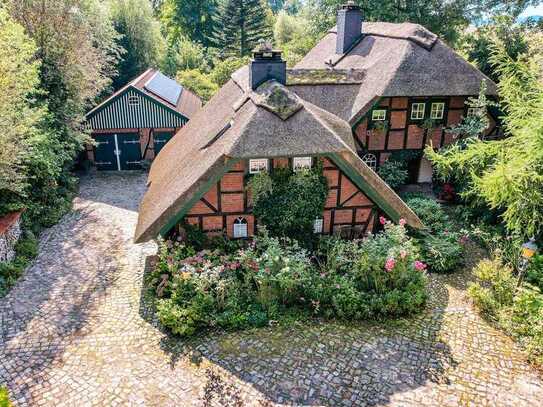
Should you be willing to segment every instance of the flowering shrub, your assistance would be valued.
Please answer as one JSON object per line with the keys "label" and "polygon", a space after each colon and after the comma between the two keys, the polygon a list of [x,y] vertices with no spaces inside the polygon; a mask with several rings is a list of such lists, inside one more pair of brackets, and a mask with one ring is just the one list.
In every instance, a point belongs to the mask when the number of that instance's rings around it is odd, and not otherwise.
{"label": "flowering shrub", "polygon": [[241,328],[263,325],[289,311],[332,317],[356,319],[403,315],[419,310],[426,300],[425,264],[419,259],[417,249],[406,233],[404,227],[386,223],[384,232],[360,241],[344,241],[337,238],[323,238],[314,255],[299,246],[295,240],[270,237],[263,229],[249,246],[230,254],[217,250],[205,250],[197,252],[191,247],[181,243],[166,242],[161,244],[158,264],[150,279],[157,296],[157,312],[161,323],[177,334],[188,335],[206,327]]}
{"label": "flowering shrub", "polygon": [[513,269],[503,263],[502,258],[495,258],[491,260],[481,260],[473,271],[478,280],[470,284],[468,292],[474,303],[486,317],[496,322],[503,330],[516,339],[525,347],[531,360],[539,365],[543,365],[543,326],[541,322],[543,317],[543,295],[539,289],[526,282],[517,287],[518,276],[514,274]]}

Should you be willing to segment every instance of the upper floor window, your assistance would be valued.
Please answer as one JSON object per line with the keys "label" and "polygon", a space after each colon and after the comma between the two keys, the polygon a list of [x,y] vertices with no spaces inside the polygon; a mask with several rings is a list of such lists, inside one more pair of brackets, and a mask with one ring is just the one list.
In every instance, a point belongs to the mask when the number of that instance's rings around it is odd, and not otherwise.
{"label": "upper floor window", "polygon": [[295,171],[299,171],[305,169],[311,169],[312,163],[312,158],[310,157],[294,157],[293,160],[293,170]]}
{"label": "upper floor window", "polygon": [[377,164],[377,159],[375,155],[371,153],[367,153],[369,154],[364,155],[362,159],[371,169],[376,170]]}
{"label": "upper floor window", "polygon": [[314,232],[315,234],[319,234],[323,232],[323,219],[315,219],[314,224]]}
{"label": "upper floor window", "polygon": [[248,226],[247,221],[246,219],[242,217],[238,217],[234,222],[233,229],[233,237],[236,238],[244,238],[248,236]]}
{"label": "upper floor window", "polygon": [[432,103],[431,107],[431,111],[430,118],[440,120],[438,119],[443,119],[444,115],[445,103],[440,102],[438,103]]}
{"label": "upper floor window", "polygon": [[411,119],[414,120],[420,120],[424,119],[425,111],[425,103],[414,103],[412,104],[411,113]]}
{"label": "upper floor window", "polygon": [[249,162],[249,173],[251,174],[255,174],[259,173],[263,171],[267,171],[268,169],[268,159],[250,159]]}
{"label": "upper floor window", "polygon": [[380,109],[376,110],[373,110],[372,113],[372,121],[384,121],[386,118],[386,110],[384,109]]}
{"label": "upper floor window", "polygon": [[133,95],[128,97],[128,105],[131,106],[137,106],[140,104],[140,100],[139,96],[138,96]]}

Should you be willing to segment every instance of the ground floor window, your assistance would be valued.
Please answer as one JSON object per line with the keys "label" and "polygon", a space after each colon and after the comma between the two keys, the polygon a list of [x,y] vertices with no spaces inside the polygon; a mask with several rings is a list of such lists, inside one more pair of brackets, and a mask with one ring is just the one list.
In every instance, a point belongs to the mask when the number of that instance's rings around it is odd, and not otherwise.
{"label": "ground floor window", "polygon": [[263,171],[267,171],[268,169],[268,159],[250,159],[249,162],[249,173],[251,174],[255,174],[259,173]]}
{"label": "ground floor window", "polygon": [[315,219],[314,224],[314,233],[317,234],[322,233],[323,231],[323,219]]}
{"label": "ground floor window", "polygon": [[248,228],[247,221],[246,219],[242,217],[238,217],[234,222],[233,231],[233,237],[236,238],[244,238],[248,236]]}
{"label": "ground floor window", "polygon": [[362,159],[371,169],[376,170],[377,166],[377,159],[375,155],[371,153],[367,153],[369,154],[364,155]]}
{"label": "ground floor window", "polygon": [[305,169],[311,169],[312,161],[311,157],[294,157],[293,160],[293,170],[295,171],[299,171]]}

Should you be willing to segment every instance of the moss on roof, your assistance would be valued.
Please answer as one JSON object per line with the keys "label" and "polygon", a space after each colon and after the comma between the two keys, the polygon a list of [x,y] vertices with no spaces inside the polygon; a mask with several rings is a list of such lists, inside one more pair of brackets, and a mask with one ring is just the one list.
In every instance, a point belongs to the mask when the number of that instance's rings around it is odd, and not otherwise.
{"label": "moss on roof", "polygon": [[291,69],[287,71],[287,85],[312,85],[329,84],[333,85],[338,84],[358,84],[362,82],[366,73],[362,70],[343,69],[339,70],[335,69]]}
{"label": "moss on roof", "polygon": [[268,81],[261,85],[252,94],[251,98],[255,104],[275,114],[283,120],[286,120],[300,110],[303,106],[300,100],[296,94],[290,91],[285,87],[274,81]]}

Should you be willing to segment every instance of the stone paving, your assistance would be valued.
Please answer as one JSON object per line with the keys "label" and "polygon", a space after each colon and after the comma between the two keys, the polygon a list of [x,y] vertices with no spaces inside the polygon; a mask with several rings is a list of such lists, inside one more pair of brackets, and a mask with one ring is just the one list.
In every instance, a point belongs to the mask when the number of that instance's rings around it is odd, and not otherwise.
{"label": "stone paving", "polygon": [[543,383],[540,376],[525,361],[524,356],[511,340],[482,320],[464,300],[468,273],[431,277],[432,298],[427,308],[415,318],[383,323],[311,323],[233,333],[212,333],[187,341],[170,337],[159,329],[150,304],[142,293],[143,274],[150,266],[155,244],[134,245],[131,240],[137,216],[137,205],[145,187],[145,175],[140,173],[126,174],[99,174],[82,179],[80,196],[74,201],[74,211],[42,236],[39,256],[8,296],[0,300],[0,383],[6,383],[16,406],[107,406],[126,405],[165,406],[214,405],[261,406],[284,405],[329,406],[346,405],[444,406],[543,406]]}

